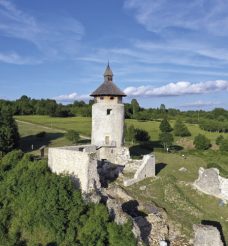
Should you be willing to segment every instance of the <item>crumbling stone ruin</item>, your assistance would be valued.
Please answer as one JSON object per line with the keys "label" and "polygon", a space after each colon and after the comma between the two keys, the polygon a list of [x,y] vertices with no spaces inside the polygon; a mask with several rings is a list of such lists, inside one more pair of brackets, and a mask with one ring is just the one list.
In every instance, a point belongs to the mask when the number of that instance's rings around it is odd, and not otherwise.
{"label": "crumbling stone ruin", "polygon": [[92,107],[92,130],[91,145],[87,145],[55,148],[49,148],[48,157],[48,164],[51,170],[58,174],[69,174],[81,188],[83,193],[89,193],[94,190],[100,189],[101,186],[106,185],[106,181],[114,179],[125,169],[129,171],[133,165],[135,174],[133,179],[125,181],[125,185],[130,185],[147,177],[151,177],[155,176],[155,157],[152,155],[148,155],[144,156],[142,161],[135,161],[130,158],[129,148],[124,147],[124,105],[122,102],[122,98],[126,96],[113,82],[113,72],[108,64],[104,74],[104,81],[91,95],[96,100]]}
{"label": "crumbling stone ruin", "polygon": [[194,187],[195,187],[202,192],[206,193],[206,194],[214,196],[219,198],[223,200],[228,200],[228,179],[224,178],[219,175],[219,171],[217,168],[213,168],[205,169],[201,167],[199,170],[199,175],[198,179],[194,182]]}
{"label": "crumbling stone ruin", "polygon": [[194,225],[193,227],[195,235],[194,240],[194,246],[224,246],[223,242],[222,242],[220,233],[216,227],[209,225],[203,225],[199,224],[201,225]]}

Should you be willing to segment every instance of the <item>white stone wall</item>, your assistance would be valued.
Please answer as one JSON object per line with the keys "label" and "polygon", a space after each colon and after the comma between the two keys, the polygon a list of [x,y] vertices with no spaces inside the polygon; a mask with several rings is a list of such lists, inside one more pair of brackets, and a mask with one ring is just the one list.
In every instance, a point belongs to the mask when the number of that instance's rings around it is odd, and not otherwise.
{"label": "white stone wall", "polygon": [[[105,144],[105,140],[106,136],[109,136],[109,143],[115,143],[117,147],[119,147],[123,145],[124,132],[124,105],[121,103],[114,103],[102,102],[100,103],[95,103],[92,107],[92,145],[100,146],[104,146]],[[107,115],[107,109],[111,109],[111,111],[110,115]]]}
{"label": "white stone wall", "polygon": [[155,177],[155,157],[152,155],[144,155],[141,164],[135,173],[133,179],[125,180],[124,182],[124,186],[129,186],[146,178],[151,177]]}
{"label": "white stone wall", "polygon": [[[100,184],[99,177],[97,171],[97,164],[96,153],[85,152],[75,150],[74,145],[73,147],[51,148],[48,149],[48,166],[50,167],[51,171],[57,174],[67,174],[72,176],[79,181],[82,192],[88,193],[96,188],[100,188]],[[81,146],[76,146],[79,147]]]}
{"label": "white stone wall", "polygon": [[115,147],[117,148],[101,147],[97,152],[99,161],[100,160],[105,159],[111,163],[114,164],[121,165],[125,165],[129,162],[130,158],[130,155],[129,148],[125,147]]}
{"label": "white stone wall", "polygon": [[228,200],[228,179],[224,178],[219,175],[219,170],[216,168],[205,169],[202,167],[200,167],[199,172],[199,176],[197,180],[195,181],[193,185],[199,190],[209,195],[212,195],[219,198],[226,200]]}

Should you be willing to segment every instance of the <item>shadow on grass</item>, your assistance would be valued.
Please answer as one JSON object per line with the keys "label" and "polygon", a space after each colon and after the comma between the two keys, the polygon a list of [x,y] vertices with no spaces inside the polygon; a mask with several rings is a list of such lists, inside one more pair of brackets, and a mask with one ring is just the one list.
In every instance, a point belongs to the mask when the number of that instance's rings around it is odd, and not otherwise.
{"label": "shadow on grass", "polygon": [[155,166],[155,171],[156,175],[160,173],[160,171],[166,167],[168,165],[164,163],[157,163]]}
{"label": "shadow on grass", "polygon": [[33,146],[33,150],[36,150],[40,148],[41,146],[46,145],[46,146],[50,144],[53,140],[63,137],[65,135],[62,133],[46,133],[45,136],[41,137],[37,137],[36,135],[31,135],[24,137],[23,136],[20,140],[20,149],[21,147],[22,151],[27,152],[32,150],[32,146]]}
{"label": "shadow on grass", "polygon": [[90,144],[91,142],[91,140],[89,139],[80,139],[77,144],[77,145],[82,144],[82,145],[86,144]]}
{"label": "shadow on grass", "polygon": [[223,240],[224,246],[225,246],[227,245],[225,239],[223,232],[223,231],[222,227],[220,223],[216,221],[204,220],[203,221],[202,219],[201,224],[206,225],[208,225],[216,227],[220,233],[221,237],[222,242]]}
{"label": "shadow on grass", "polygon": [[144,155],[149,154],[154,151],[155,148],[162,148],[162,146],[160,142],[161,141],[149,141],[151,142],[142,143],[132,146],[128,149],[130,150],[130,155],[133,156],[138,157],[142,157]]}

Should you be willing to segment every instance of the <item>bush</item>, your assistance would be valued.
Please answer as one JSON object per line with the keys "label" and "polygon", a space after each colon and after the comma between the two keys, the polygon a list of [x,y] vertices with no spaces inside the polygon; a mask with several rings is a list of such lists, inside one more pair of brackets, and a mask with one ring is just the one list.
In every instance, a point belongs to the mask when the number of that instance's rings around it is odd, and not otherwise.
{"label": "bush", "polygon": [[70,141],[75,144],[79,142],[80,138],[80,135],[77,131],[73,130],[69,130],[65,135],[66,138]]}
{"label": "bush", "polygon": [[38,133],[37,132],[36,137],[40,138],[44,138],[46,136],[46,132],[44,131]]}
{"label": "bush", "polygon": [[219,135],[216,139],[216,144],[219,145],[221,144],[222,140],[224,140],[224,137],[221,135]]}
{"label": "bush", "polygon": [[196,149],[199,150],[205,150],[209,149],[211,145],[210,140],[203,135],[202,134],[198,134],[200,135],[196,136],[193,143],[194,143]]}
{"label": "bush", "polygon": [[223,151],[228,151],[228,138],[224,139],[223,139],[220,144],[220,150]]}
{"label": "bush", "polygon": [[135,129],[135,140],[139,142],[146,142],[150,140],[150,137],[147,131],[140,129]]}

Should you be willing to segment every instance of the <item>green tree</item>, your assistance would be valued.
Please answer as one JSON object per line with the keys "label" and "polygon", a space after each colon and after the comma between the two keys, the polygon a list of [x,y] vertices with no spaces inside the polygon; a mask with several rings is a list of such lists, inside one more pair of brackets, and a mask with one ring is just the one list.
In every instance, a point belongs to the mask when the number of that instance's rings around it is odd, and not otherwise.
{"label": "green tree", "polygon": [[136,99],[132,99],[131,102],[131,104],[133,115],[134,118],[136,115],[138,111],[139,113],[140,108],[139,104]]}
{"label": "green tree", "polygon": [[131,142],[133,144],[135,140],[135,136],[136,132],[135,134],[135,129],[133,125],[129,125],[131,126],[125,128],[125,140]]}
{"label": "green tree", "polygon": [[174,135],[177,136],[185,137],[187,136],[191,136],[191,134],[186,125],[179,119],[175,122],[174,129]]}
{"label": "green tree", "polygon": [[159,137],[160,141],[163,146],[164,150],[168,151],[168,147],[169,148],[171,147],[174,140],[173,135],[169,132],[161,132],[159,135]]}
{"label": "green tree", "polygon": [[66,134],[65,133],[65,137],[73,143],[75,144],[79,142],[80,138],[80,135],[77,131],[73,130],[68,130]]}
{"label": "green tree", "polygon": [[11,110],[7,107],[0,109],[0,152],[6,153],[19,146],[19,137],[18,128],[16,123],[13,117]]}
{"label": "green tree", "polygon": [[161,122],[159,127],[161,132],[171,132],[173,130],[168,120],[166,119],[168,118],[164,118]]}
{"label": "green tree", "polygon": [[194,138],[194,142],[193,142],[195,146],[196,149],[201,150],[206,150],[210,148],[211,144],[209,139],[203,135],[201,134],[198,135]]}
{"label": "green tree", "polygon": [[223,139],[220,144],[220,150],[223,151],[228,151],[228,138],[224,139]]}
{"label": "green tree", "polygon": [[223,135],[219,135],[216,139],[216,144],[219,145],[221,144],[222,140],[224,140],[224,139]]}

